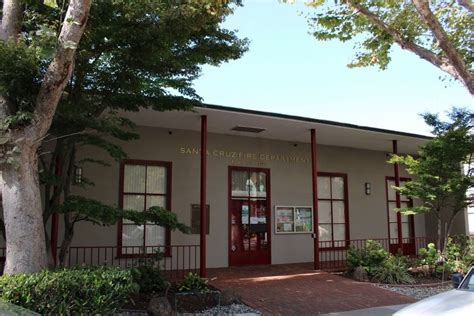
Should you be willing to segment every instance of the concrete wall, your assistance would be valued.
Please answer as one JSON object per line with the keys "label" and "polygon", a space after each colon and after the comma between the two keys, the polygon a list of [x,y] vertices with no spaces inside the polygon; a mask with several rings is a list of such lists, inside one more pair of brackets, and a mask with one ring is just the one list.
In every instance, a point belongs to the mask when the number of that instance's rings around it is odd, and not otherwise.
{"label": "concrete wall", "polygon": [[[208,239],[208,263],[210,267],[228,266],[228,165],[253,166],[269,168],[271,176],[271,196],[272,212],[275,205],[312,205],[311,180],[310,145],[246,137],[210,134],[208,142],[209,149],[208,168],[208,201],[211,210],[210,223],[210,233]],[[348,182],[350,239],[388,237],[385,189],[385,176],[393,176],[393,167],[386,163],[387,157],[385,152],[381,152],[328,146],[318,146],[318,171],[346,173]],[[177,130],[170,131],[158,128],[140,127],[141,140],[121,144],[131,159],[172,161],[172,209],[181,221],[189,225],[191,220],[190,204],[199,203],[199,155],[191,150],[199,148],[200,135],[196,132]],[[109,160],[112,166],[106,167],[91,164],[84,167],[83,175],[95,182],[95,186],[86,190],[78,189],[74,193],[101,200],[105,203],[119,205],[119,164],[109,159],[106,154],[91,148],[82,148],[78,156]],[[313,241],[310,234],[276,235],[272,226],[272,263],[308,262],[313,260],[312,249]],[[110,246],[117,244],[117,226],[104,227],[83,223],[77,226],[73,246]],[[171,244],[199,244],[199,235],[186,235],[179,233],[172,233]],[[259,159],[260,154],[278,155],[298,157],[298,162],[294,162]],[[416,236],[425,236],[425,223],[424,216],[416,216],[415,221]],[[257,159],[235,159],[225,156],[232,152],[257,153]],[[365,182],[370,182],[372,187],[372,195],[365,195],[364,186]]]}

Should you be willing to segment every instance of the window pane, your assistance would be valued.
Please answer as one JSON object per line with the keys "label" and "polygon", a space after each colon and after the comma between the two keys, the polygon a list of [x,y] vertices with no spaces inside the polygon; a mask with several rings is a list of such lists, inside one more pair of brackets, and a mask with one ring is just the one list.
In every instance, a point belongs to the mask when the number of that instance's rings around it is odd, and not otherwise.
{"label": "window pane", "polygon": [[333,177],[332,179],[331,177],[332,195],[332,199],[344,199],[344,179],[341,177]]}
{"label": "window pane", "polygon": [[249,176],[249,179],[246,180],[246,187],[251,197],[264,197],[266,196],[265,187],[265,174],[261,175],[263,173],[251,172]]}
{"label": "window pane", "polygon": [[320,241],[331,241],[332,239],[332,234],[331,225],[329,224],[321,224],[320,226],[319,224],[319,229]]}
{"label": "window pane", "polygon": [[157,206],[159,207],[166,208],[166,197],[164,196],[158,196],[148,195],[146,200],[147,200],[146,210],[153,206]]}
{"label": "window pane", "polygon": [[333,227],[334,240],[336,241],[345,240],[345,224],[334,224]]}
{"label": "window pane", "polygon": [[325,199],[329,199],[331,198],[330,189],[330,177],[325,177],[319,176],[317,177],[318,193],[318,198]]}
{"label": "window pane", "polygon": [[[145,196],[143,195],[124,195],[123,198],[123,208],[126,210],[131,210],[140,211],[140,212],[144,210],[144,206]],[[123,223],[125,224],[129,223],[133,223],[133,222],[129,220],[123,219]]]}
{"label": "window pane", "polygon": [[390,223],[390,242],[393,243],[398,243],[397,239],[398,237],[398,227],[396,222],[394,223]]}
{"label": "window pane", "polygon": [[138,225],[140,226],[132,225],[123,225],[122,232],[122,246],[143,246],[143,239],[144,225]]}
{"label": "window pane", "polygon": [[236,196],[245,197],[249,195],[249,189],[247,185],[247,183],[249,180],[249,176],[248,172],[244,171],[232,171],[232,196]]}
{"label": "window pane", "polygon": [[408,222],[404,222],[406,223],[402,223],[402,237],[405,238],[409,238],[411,236],[410,231],[410,226]]}
{"label": "window pane", "polygon": [[146,227],[146,231],[145,242],[147,246],[155,246],[164,245],[165,243],[165,228],[161,226],[147,224]]}
{"label": "window pane", "polygon": [[319,219],[319,223],[331,223],[331,202],[329,201],[318,201],[318,209]]}
{"label": "window pane", "polygon": [[146,167],[141,165],[124,165],[124,192],[143,193],[145,192],[145,173]]}
{"label": "window pane", "polygon": [[[410,198],[408,196],[402,195],[401,196],[401,201],[406,201],[406,202],[410,201]],[[408,181],[401,181],[400,185],[403,186],[404,186],[404,184]]]}
{"label": "window pane", "polygon": [[166,176],[166,172],[167,172],[165,167],[157,166],[147,166],[147,180],[146,187],[147,193],[151,193],[166,194],[166,185],[167,185],[166,181],[167,177]]}
{"label": "window pane", "polygon": [[333,210],[332,208],[333,214],[333,223],[345,223],[345,213],[344,202],[340,201],[334,201],[332,202]]}
{"label": "window pane", "polygon": [[257,196],[260,197],[266,197],[266,173],[262,172],[260,172],[256,175],[258,175],[257,184]]}
{"label": "window pane", "polygon": [[388,200],[395,201],[396,199],[396,194],[394,188],[393,190],[393,186],[395,186],[395,181],[391,180],[387,180],[388,199]]}
{"label": "window pane", "polygon": [[396,203],[394,202],[390,202],[388,203],[389,207],[388,213],[389,217],[389,222],[396,222],[397,220],[397,212],[394,211],[396,207]]}

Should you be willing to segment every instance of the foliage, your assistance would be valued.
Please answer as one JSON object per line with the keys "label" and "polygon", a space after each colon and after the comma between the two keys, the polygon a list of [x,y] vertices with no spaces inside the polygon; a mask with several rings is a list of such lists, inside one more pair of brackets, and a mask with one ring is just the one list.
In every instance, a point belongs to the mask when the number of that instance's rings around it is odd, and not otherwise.
{"label": "foliage", "polygon": [[200,277],[197,273],[194,273],[190,272],[179,286],[179,291],[182,292],[188,292],[192,291],[197,292],[204,292],[208,291],[208,280]]}
{"label": "foliage", "polygon": [[375,241],[371,240],[367,240],[365,247],[361,248],[351,247],[347,254],[347,266],[349,273],[352,273],[357,267],[362,266],[367,272],[370,278],[373,272],[373,269],[379,266],[389,257],[389,253],[385,250],[381,244]]}
{"label": "foliage", "polygon": [[474,257],[472,253],[472,247],[469,241],[469,236],[459,235],[449,237],[444,252],[439,251],[433,243],[428,244],[427,248],[420,248],[418,266],[428,266],[428,271],[431,275],[440,274],[450,274],[456,272],[465,273],[474,262]]}
{"label": "foliage", "polygon": [[[450,121],[442,122],[437,114],[423,114],[426,123],[430,126],[435,137],[422,146],[417,158],[410,155],[402,156],[395,155],[390,159],[390,163],[399,163],[405,166],[408,173],[413,176],[414,180],[405,182],[403,187],[395,188],[400,194],[421,200],[421,205],[399,209],[405,215],[433,212],[438,219],[438,248],[442,249],[445,245],[444,241],[449,234],[452,223],[456,215],[462,211],[473,202],[472,197],[466,194],[469,188],[473,187],[474,183],[473,157],[474,149],[474,136],[471,131],[473,113],[466,109],[453,108],[449,114]],[[461,168],[464,164],[467,170],[463,173]],[[449,215],[446,222],[442,213]],[[443,226],[447,226],[443,234]]]}
{"label": "foliage", "polygon": [[412,284],[415,282],[413,278],[408,271],[408,262],[406,257],[400,256],[395,256],[391,255],[385,260],[381,266],[374,267],[372,271],[372,279],[379,282],[389,284]]}
{"label": "foliage", "polygon": [[426,248],[420,248],[419,251],[419,265],[424,265],[428,266],[428,273],[433,274],[437,265],[440,260],[441,255],[437,249],[434,243],[429,243]]}
{"label": "foliage", "polygon": [[161,252],[157,251],[149,257],[139,259],[138,266],[132,268],[132,272],[135,284],[136,283],[139,285],[141,293],[156,293],[164,290],[170,285],[165,279],[161,270],[160,264],[165,255]]}
{"label": "foliage", "polygon": [[459,1],[443,0],[429,1],[425,8],[422,4],[416,4],[417,1],[383,0],[346,0],[342,1],[326,0],[312,0],[308,4],[316,9],[316,13],[309,15],[308,19],[315,38],[322,41],[330,40],[349,41],[355,43],[355,57],[348,67],[356,67],[377,66],[381,69],[386,69],[391,60],[392,46],[397,43],[401,48],[409,51],[439,68],[463,83],[473,95],[474,87],[472,81],[474,56],[472,52],[472,40],[474,25],[474,13],[471,8],[461,5]]}
{"label": "foliage", "polygon": [[93,315],[102,314],[112,314],[127,301],[130,296],[138,290],[138,286],[133,281],[131,272],[120,268],[113,268],[101,267],[99,268],[86,268],[68,269],[53,271],[45,271],[28,275],[24,274],[7,275],[0,278],[0,298],[6,301],[43,314],[54,315],[89,314]]}

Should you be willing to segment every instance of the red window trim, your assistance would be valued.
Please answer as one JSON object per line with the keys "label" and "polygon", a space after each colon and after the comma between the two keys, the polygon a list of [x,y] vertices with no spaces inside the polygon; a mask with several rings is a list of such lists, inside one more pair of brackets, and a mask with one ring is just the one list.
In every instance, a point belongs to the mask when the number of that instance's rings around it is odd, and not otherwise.
{"label": "red window trim", "polygon": [[[343,178],[344,184],[344,199],[336,199],[318,198],[318,202],[321,201],[344,201],[345,227],[345,246],[341,246],[335,247],[334,244],[334,235],[333,229],[331,230],[332,238],[331,239],[332,247],[320,247],[320,251],[324,251],[341,250],[348,249],[350,241],[350,235],[349,214],[349,210],[348,187],[348,177],[346,173],[328,172],[321,172],[317,171],[317,176],[328,177],[339,177]],[[331,206],[331,229],[333,225],[332,218],[332,203]]]}
{"label": "red window trim", "polygon": [[[124,184],[124,168],[126,164],[133,165],[156,166],[161,166],[166,167],[167,171],[166,188],[167,186],[167,194],[151,194],[149,195],[167,196],[166,205],[167,210],[172,211],[172,162],[148,160],[125,159],[120,162],[119,192],[119,207],[123,209]],[[117,237],[117,257],[124,258],[131,258],[151,256],[153,254],[122,254],[122,238],[123,222],[121,218],[118,224]],[[164,255],[167,257],[171,257],[171,232],[169,228],[165,228],[165,251]],[[127,192],[128,195],[133,193]]]}
{"label": "red window trim", "polygon": [[[396,180],[394,176],[386,176],[385,179],[386,194],[386,198],[387,230],[389,242],[390,245],[390,240],[393,239],[397,238],[398,240],[398,236],[394,237],[390,237],[390,216],[389,211],[390,213],[389,204],[391,202],[396,202],[396,200],[389,200],[388,193],[388,181],[394,181]],[[408,237],[414,239],[416,235],[415,232],[414,218],[414,215],[409,215],[410,226],[412,234],[412,236]],[[408,177],[400,177],[400,181],[411,181],[412,179]],[[409,202],[408,203],[410,207],[413,206],[413,199],[409,198]],[[397,221],[398,223],[398,218]]]}

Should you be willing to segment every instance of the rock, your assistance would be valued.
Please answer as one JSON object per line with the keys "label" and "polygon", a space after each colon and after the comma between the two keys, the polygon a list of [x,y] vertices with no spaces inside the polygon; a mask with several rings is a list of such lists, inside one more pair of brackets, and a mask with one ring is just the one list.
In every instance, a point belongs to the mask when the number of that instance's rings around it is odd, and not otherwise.
{"label": "rock", "polygon": [[157,315],[170,316],[175,314],[167,298],[163,296],[154,296],[150,301],[148,305],[147,311],[152,315]]}
{"label": "rock", "polygon": [[365,282],[369,281],[368,275],[366,270],[361,265],[354,270],[354,276],[353,274],[354,279],[358,281]]}
{"label": "rock", "polygon": [[232,290],[226,289],[221,292],[220,299],[220,304],[223,305],[230,305],[239,302],[241,298],[236,292]]}

